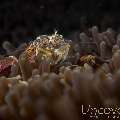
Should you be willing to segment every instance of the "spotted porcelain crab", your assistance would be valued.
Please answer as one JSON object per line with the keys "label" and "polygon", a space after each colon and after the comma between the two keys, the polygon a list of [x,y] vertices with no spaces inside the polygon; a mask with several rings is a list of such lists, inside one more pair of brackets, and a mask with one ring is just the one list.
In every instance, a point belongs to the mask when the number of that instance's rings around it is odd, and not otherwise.
{"label": "spotted porcelain crab", "polygon": [[82,66],[86,63],[90,65],[91,66],[96,69],[100,67],[102,64],[107,63],[109,63],[107,61],[100,58],[100,57],[89,54],[90,55],[85,55],[81,56],[78,62],[79,65]]}
{"label": "spotted porcelain crab", "polygon": [[46,35],[42,35],[36,38],[36,40],[31,43],[30,44],[25,51],[25,52],[27,55],[29,62],[34,63],[35,61],[36,56],[38,58],[42,61],[43,60],[47,60],[51,63],[49,64],[56,64],[61,61],[64,61],[67,57],[69,51],[70,45],[70,44],[65,41],[62,35],[57,34],[57,32],[56,32],[50,36]]}

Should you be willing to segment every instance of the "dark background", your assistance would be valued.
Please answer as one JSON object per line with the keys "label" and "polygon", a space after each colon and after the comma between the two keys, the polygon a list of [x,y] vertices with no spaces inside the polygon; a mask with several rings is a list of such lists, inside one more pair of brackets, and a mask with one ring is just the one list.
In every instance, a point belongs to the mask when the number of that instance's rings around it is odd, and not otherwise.
{"label": "dark background", "polygon": [[27,42],[35,38],[37,35],[42,34],[53,33],[55,29],[60,33],[66,36],[70,35],[71,33],[80,30],[78,31],[83,31],[88,27],[90,27],[94,25],[98,25],[100,29],[100,30],[104,30],[108,27],[112,27],[114,29],[119,30],[120,22],[120,0],[111,0],[113,1],[107,0],[71,0],[73,1],[67,0],[15,0],[1,0],[0,3],[0,39],[1,43],[6,40],[11,41],[13,44],[18,45],[22,42]]}

